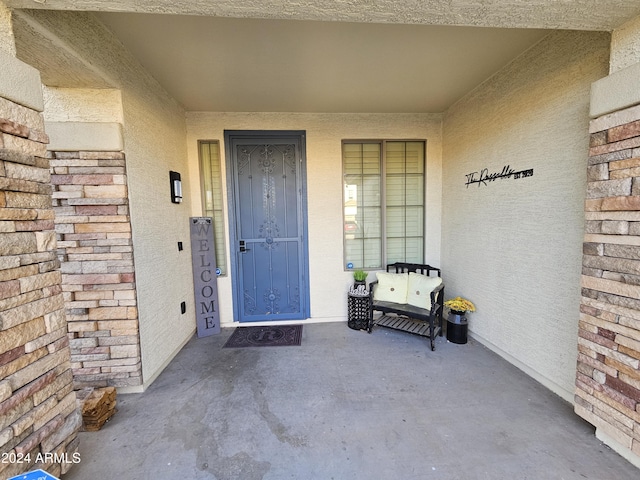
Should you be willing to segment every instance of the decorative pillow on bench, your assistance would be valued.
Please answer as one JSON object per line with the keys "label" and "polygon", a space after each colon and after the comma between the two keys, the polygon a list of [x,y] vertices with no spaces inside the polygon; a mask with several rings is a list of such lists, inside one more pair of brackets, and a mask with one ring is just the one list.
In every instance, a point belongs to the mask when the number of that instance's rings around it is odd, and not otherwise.
{"label": "decorative pillow on bench", "polygon": [[431,306],[430,293],[442,283],[442,277],[432,277],[412,272],[409,273],[407,303],[414,306],[430,310]]}
{"label": "decorative pillow on bench", "polygon": [[392,273],[378,272],[376,275],[378,283],[374,291],[374,301],[383,301],[403,304],[407,303],[408,285],[408,273]]}
{"label": "decorative pillow on bench", "polygon": [[430,293],[443,282],[440,277],[429,277],[425,275],[414,273],[393,273],[379,272],[376,274],[378,282],[374,292],[374,300],[390,302],[401,304],[408,304],[429,310],[431,305],[430,297]]}

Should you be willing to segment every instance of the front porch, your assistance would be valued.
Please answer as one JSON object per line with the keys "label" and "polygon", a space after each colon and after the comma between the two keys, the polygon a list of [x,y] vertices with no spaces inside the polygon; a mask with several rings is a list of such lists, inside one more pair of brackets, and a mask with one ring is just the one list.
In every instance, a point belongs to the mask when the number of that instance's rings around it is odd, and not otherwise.
{"label": "front porch", "polygon": [[266,479],[302,478],[309,479],[476,479],[559,478],[637,479],[637,469],[594,437],[593,427],[575,415],[572,406],[474,340],[465,345],[455,345],[438,336],[436,351],[430,352],[426,339],[377,327],[372,334],[351,330],[343,323],[304,325],[302,346],[229,349],[221,348],[234,329],[223,329],[219,336],[191,340],[145,393],[118,396],[118,413],[98,432],[81,433],[81,460],[63,479],[103,478],[107,471],[112,478]]}
{"label": "front porch", "polygon": [[[572,5],[570,22],[544,21],[513,25],[480,9],[493,27],[549,29],[545,34],[442,106],[430,107],[421,99],[436,90],[425,74],[414,75],[418,89],[404,104],[393,100],[407,75],[386,82],[376,75],[353,76],[392,90],[374,96],[393,103],[392,109],[366,99],[361,88],[352,89],[347,102],[337,86],[322,105],[311,107],[308,101],[324,98],[313,88],[300,97],[288,89],[264,83],[265,75],[232,75],[227,85],[238,87],[241,99],[269,99],[275,103],[227,106],[230,89],[214,103],[183,104],[105,25],[100,14],[70,11],[71,1],[0,0],[0,229],[0,401],[2,452],[83,452],[82,478],[107,455],[130,478],[178,468],[201,477],[297,476],[287,465],[324,477],[410,478],[444,471],[459,477],[513,478],[516,470],[544,479],[551,472],[619,479],[618,465],[600,459],[607,447],[582,435],[593,431],[564,407],[596,426],[596,437],[640,466],[640,169],[640,6],[616,0],[593,10],[593,24]],[[199,146],[203,142],[220,147],[220,186],[216,225],[224,227],[219,251],[229,265],[239,253],[233,234],[225,131],[294,130],[306,132],[310,311],[303,349],[250,352],[219,350],[224,338],[189,343],[196,325],[187,219],[205,214]],[[343,141],[356,143],[421,141],[425,144],[422,214],[424,261],[441,268],[448,294],[472,298],[479,308],[468,327],[478,343],[469,350],[493,358],[480,343],[512,363],[488,368],[482,355],[468,359],[445,343],[431,356],[423,340],[346,331],[344,295],[353,278],[346,253]],[[75,433],[81,424],[73,390],[84,384],[118,386],[122,410],[106,431],[80,445]],[[237,277],[231,272],[218,278],[221,323],[225,328],[238,325],[232,299]],[[412,58],[424,60],[427,48],[445,43],[399,37],[391,56],[418,47]],[[172,203],[170,172],[182,173],[183,203]],[[345,32],[352,36],[372,18],[351,12]],[[212,78],[231,69],[244,54],[213,64]],[[66,463],[46,466],[53,475],[81,475]],[[272,50],[279,56],[300,46],[302,34]],[[320,76],[311,71],[294,78],[296,85],[315,85]],[[265,5],[263,12],[248,13],[248,22],[271,19],[274,12]],[[3,479],[27,470],[27,465],[0,466]],[[184,79],[190,77],[161,49],[163,62]],[[279,12],[278,27],[305,27]],[[298,62],[318,67],[324,64],[309,51]],[[299,5],[296,19],[319,21]],[[95,0],[96,11],[113,10],[113,4]],[[568,415],[566,419],[548,411],[552,403]],[[383,357],[389,364],[370,366],[370,359]],[[237,80],[256,77],[258,89]],[[334,29],[332,16],[316,27]],[[228,36],[215,44],[229,50]],[[124,2],[152,14],[137,1]],[[429,71],[447,70],[427,61]],[[425,28],[433,15],[422,11]],[[149,389],[138,398],[125,395]],[[352,2],[368,10],[368,1]],[[495,7],[511,17],[514,10]]]}

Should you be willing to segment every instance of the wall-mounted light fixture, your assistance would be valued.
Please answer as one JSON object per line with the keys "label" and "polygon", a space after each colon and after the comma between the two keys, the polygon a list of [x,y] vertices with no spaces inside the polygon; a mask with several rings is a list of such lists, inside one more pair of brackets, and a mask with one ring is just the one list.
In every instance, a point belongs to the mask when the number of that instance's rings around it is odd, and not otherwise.
{"label": "wall-mounted light fixture", "polygon": [[181,176],[179,172],[169,171],[170,176],[171,196],[171,201],[174,203],[181,203],[182,199],[182,195]]}

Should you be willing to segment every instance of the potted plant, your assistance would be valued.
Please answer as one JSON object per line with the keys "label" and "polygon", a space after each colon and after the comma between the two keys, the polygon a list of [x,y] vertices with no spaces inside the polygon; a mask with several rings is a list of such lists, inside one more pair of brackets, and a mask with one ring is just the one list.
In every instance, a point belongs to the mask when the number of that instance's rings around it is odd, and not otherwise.
{"label": "potted plant", "polygon": [[366,330],[369,325],[369,310],[370,306],[369,297],[369,292],[366,287],[367,272],[363,270],[359,269],[353,271],[354,284],[350,288],[348,295],[348,327],[357,330]]}
{"label": "potted plant", "polygon": [[474,304],[470,301],[459,296],[452,299],[446,300],[443,305],[447,307],[451,310],[451,313],[460,315],[464,316],[468,311],[473,313],[476,309]]}
{"label": "potted plant", "polygon": [[447,321],[447,340],[453,343],[460,344],[466,344],[467,340],[468,322],[466,318],[466,312],[474,312],[476,309],[474,304],[468,300],[458,296],[452,299],[447,300],[444,302],[444,306],[449,308],[450,312]]}
{"label": "potted plant", "polygon": [[363,270],[359,269],[353,272],[354,282],[355,285],[366,285],[367,274],[368,273]]}

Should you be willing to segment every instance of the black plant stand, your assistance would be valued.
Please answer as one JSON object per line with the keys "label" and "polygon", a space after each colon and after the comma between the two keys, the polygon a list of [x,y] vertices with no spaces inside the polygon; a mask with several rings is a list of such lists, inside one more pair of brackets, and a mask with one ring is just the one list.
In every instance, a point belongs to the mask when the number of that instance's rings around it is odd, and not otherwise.
{"label": "black plant stand", "polygon": [[348,327],[355,330],[368,330],[370,304],[370,298],[368,294],[366,296],[356,295],[349,293],[348,296]]}

